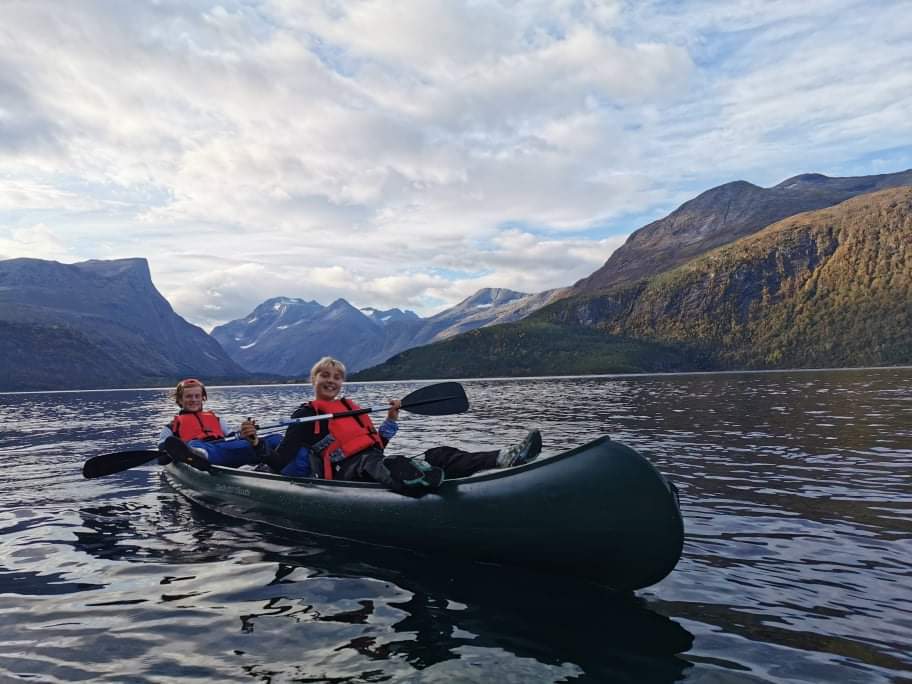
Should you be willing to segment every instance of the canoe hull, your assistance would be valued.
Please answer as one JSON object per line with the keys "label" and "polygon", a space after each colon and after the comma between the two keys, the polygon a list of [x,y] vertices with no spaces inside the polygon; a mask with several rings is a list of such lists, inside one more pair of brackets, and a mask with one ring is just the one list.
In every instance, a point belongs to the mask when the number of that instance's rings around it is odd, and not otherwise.
{"label": "canoe hull", "polygon": [[217,467],[206,473],[180,463],[170,463],[164,470],[171,485],[190,500],[229,516],[295,530],[480,561],[497,563],[580,577],[620,590],[643,588],[662,580],[677,564],[683,547],[683,523],[674,488],[647,460],[628,447],[604,437],[573,450],[517,467],[444,482],[439,492],[415,499],[395,494],[376,484],[286,478],[282,476]]}

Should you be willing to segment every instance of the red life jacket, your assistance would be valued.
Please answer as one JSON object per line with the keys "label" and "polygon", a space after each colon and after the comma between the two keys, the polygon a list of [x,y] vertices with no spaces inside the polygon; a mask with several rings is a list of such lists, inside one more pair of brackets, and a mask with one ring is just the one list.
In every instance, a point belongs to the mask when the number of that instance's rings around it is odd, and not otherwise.
{"label": "red life jacket", "polygon": [[182,411],[175,416],[170,425],[171,431],[184,442],[194,440],[211,441],[225,436],[217,415],[210,411],[188,412]]}
{"label": "red life jacket", "polygon": [[[372,447],[383,449],[384,445],[382,440],[367,414],[362,415],[338,418],[317,422],[314,426],[314,436],[319,434],[321,424],[328,423],[328,429],[334,440],[320,452],[324,471],[324,479],[332,479],[332,457],[340,452],[346,459]],[[317,415],[356,410],[360,408],[357,404],[346,399],[332,401],[316,400],[311,401],[310,405]]]}

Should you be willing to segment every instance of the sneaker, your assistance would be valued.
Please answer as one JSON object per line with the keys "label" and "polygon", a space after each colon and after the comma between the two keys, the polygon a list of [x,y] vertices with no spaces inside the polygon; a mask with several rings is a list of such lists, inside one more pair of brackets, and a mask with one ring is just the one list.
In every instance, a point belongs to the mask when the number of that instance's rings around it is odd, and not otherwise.
{"label": "sneaker", "polygon": [[439,489],[445,477],[444,471],[419,459],[410,459],[400,456],[383,458],[383,464],[389,473],[391,480],[390,488],[395,492],[409,496],[419,497]]}
{"label": "sneaker", "polygon": [[540,453],[542,446],[542,441],[540,431],[536,429],[530,431],[520,443],[508,448],[502,449],[498,455],[497,460],[498,467],[509,467],[521,465],[532,460]]}

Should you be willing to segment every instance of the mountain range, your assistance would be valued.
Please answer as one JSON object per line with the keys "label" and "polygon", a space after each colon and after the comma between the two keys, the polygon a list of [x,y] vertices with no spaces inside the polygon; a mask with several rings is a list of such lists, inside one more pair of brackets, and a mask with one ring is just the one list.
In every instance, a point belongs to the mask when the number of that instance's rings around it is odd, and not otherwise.
{"label": "mountain range", "polygon": [[708,190],[666,216],[639,229],[596,272],[569,287],[532,294],[486,288],[447,310],[425,319],[403,309],[358,309],[341,299],[327,305],[283,296],[267,300],[246,317],[215,328],[210,335],[178,316],[154,286],[144,258],[63,264],[35,259],[0,260],[0,390],[85,388],[171,384],[182,376],[199,375],[211,382],[277,381],[305,377],[314,360],[327,353],[343,359],[358,379],[387,379],[746,368],[912,364],[912,284],[911,172],[842,179],[806,173],[765,189],[739,180]]}
{"label": "mountain range", "polygon": [[214,328],[211,334],[235,361],[251,371],[306,378],[312,365],[324,355],[331,355],[343,361],[351,372],[379,364],[401,351],[446,339],[475,328],[518,320],[559,297],[562,291],[552,290],[537,294],[527,294],[504,289],[481,289],[455,306],[428,318],[422,318],[413,312],[398,309],[380,310],[369,308],[359,310],[342,298],[325,307],[314,301],[282,297],[267,300],[245,317]]}
{"label": "mountain range", "polygon": [[709,190],[682,205],[666,217],[653,222],[632,233],[624,244],[612,254],[602,267],[573,286],[574,294],[592,292],[650,277],[671,269],[713,249],[738,240],[784,218],[803,212],[833,206],[858,195],[893,187],[912,185],[912,169],[903,172],[869,176],[833,178],[818,174],[803,174],[788,179],[770,188],[762,188],[744,181],[728,183]]}
{"label": "mountain range", "polygon": [[[548,305],[515,325],[476,331],[438,346],[407,351],[357,376],[363,380],[409,377],[485,376],[554,373],[598,373],[660,370],[665,363],[692,370],[867,366],[909,364],[912,357],[912,187],[906,186],[858,196],[830,208],[794,215],[651,277],[621,282],[595,292],[577,294]],[[554,346],[542,341],[546,337],[559,338],[565,353],[556,356]],[[661,357],[651,348],[639,349],[630,345],[660,345]],[[521,372],[516,374],[516,359],[522,359]]]}

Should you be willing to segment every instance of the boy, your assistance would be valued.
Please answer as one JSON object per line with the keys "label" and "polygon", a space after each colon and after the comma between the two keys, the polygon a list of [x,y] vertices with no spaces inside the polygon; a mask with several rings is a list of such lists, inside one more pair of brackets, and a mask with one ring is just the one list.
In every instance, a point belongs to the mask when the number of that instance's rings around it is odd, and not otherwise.
{"label": "boy", "polygon": [[237,434],[241,437],[226,440],[228,429],[223,421],[214,412],[203,409],[208,393],[203,383],[192,377],[179,382],[171,396],[181,410],[159,434],[159,447],[180,454],[179,459],[187,461],[192,459],[194,454],[213,464],[231,467],[259,464],[267,448],[266,440],[271,440],[273,447],[279,443],[281,436],[276,434],[261,440],[257,437],[255,422],[249,418],[242,422]]}

